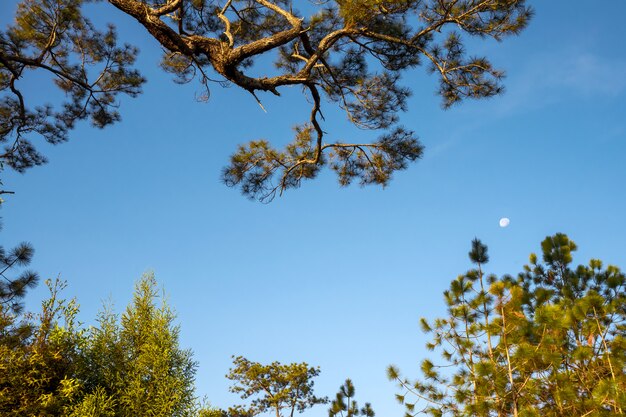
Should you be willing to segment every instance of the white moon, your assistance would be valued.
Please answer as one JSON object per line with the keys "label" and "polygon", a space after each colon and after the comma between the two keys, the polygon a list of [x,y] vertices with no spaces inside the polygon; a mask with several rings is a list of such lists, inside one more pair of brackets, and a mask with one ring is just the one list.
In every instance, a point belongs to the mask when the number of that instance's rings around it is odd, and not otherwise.
{"label": "white moon", "polygon": [[510,219],[505,217],[499,220],[499,226],[503,228],[507,227],[510,223]]}

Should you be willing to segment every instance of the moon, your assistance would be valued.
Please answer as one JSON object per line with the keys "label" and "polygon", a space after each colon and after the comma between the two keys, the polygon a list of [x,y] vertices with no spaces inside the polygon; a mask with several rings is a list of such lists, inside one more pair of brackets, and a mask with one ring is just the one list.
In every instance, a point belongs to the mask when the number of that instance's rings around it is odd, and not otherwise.
{"label": "moon", "polygon": [[502,228],[506,228],[510,223],[510,219],[505,217],[504,217],[499,220],[499,226]]}

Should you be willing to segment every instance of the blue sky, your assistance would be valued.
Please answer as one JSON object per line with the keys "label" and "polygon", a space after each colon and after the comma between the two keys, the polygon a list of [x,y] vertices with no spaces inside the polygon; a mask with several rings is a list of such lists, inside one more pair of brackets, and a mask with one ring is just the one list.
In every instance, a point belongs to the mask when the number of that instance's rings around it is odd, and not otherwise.
{"label": "blue sky", "polygon": [[[81,318],[89,325],[104,301],[112,299],[120,312],[130,299],[135,280],[146,271],[153,270],[177,312],[183,346],[192,348],[199,363],[197,391],[222,408],[235,402],[225,378],[233,353],[257,361],[306,361],[323,369],[317,384],[319,394],[332,395],[347,376],[354,380],[360,402],[371,401],[379,417],[401,415],[403,409],[393,401],[394,386],[385,379],[385,367],[394,362],[408,375],[416,376],[420,360],[427,354],[417,320],[443,313],[442,293],[452,279],[470,267],[467,256],[471,239],[479,236],[491,251],[490,273],[516,273],[546,235],[564,231],[579,245],[578,263],[595,256],[618,266],[626,266],[626,208],[624,156],[626,152],[626,28],[620,18],[626,13],[626,3],[614,0],[598,8],[582,2],[556,1],[532,2],[537,14],[526,31],[501,43],[473,41],[471,52],[489,55],[495,64],[507,71],[506,93],[492,100],[467,102],[444,112],[435,93],[436,79],[421,69],[403,77],[415,91],[401,122],[418,133],[426,147],[424,158],[398,174],[387,188],[340,188],[330,172],[267,205],[252,202],[220,183],[219,173],[237,144],[263,137],[282,144],[290,138],[292,125],[307,119],[308,105],[295,90],[286,90],[281,99],[263,97],[266,114],[246,92],[213,86],[207,104],[194,101],[195,84],[180,87],[158,69],[159,48],[135,23],[114,12],[101,13],[98,20],[116,22],[124,39],[141,47],[139,64],[149,81],[139,99],[122,99],[123,121],[102,131],[79,125],[68,144],[45,148],[50,163],[21,175],[7,173],[4,184],[18,192],[3,204],[3,244],[8,247],[28,239],[37,250],[32,267],[45,278],[59,275],[69,283],[67,297],[76,296],[82,307]],[[349,126],[340,113],[326,107],[328,140],[368,135]],[[24,86],[44,102],[54,93],[42,80],[32,79]],[[30,294],[27,305],[34,309],[46,292],[42,285]],[[13,13],[13,2],[1,2],[2,21]],[[499,218],[510,217],[510,227],[498,228]],[[321,407],[308,415],[323,416],[326,411]]]}

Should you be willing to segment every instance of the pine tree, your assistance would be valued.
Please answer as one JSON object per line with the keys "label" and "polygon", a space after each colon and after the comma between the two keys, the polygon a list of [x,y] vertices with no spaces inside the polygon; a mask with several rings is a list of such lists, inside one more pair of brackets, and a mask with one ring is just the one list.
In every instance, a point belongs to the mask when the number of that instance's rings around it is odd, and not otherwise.
{"label": "pine tree", "polygon": [[340,387],[328,411],[329,417],[374,417],[375,413],[370,403],[366,403],[362,408],[358,408],[358,403],[354,400],[355,394],[355,388],[350,378],[345,381]]}
{"label": "pine tree", "polygon": [[38,275],[34,272],[30,270],[24,270],[15,276],[10,273],[17,268],[26,266],[31,263],[34,252],[33,246],[25,241],[8,252],[0,245],[0,312],[2,315],[11,314],[18,314],[23,310],[23,305],[22,301],[26,294],[27,289],[34,287],[38,281]]}
{"label": "pine tree", "polygon": [[320,370],[305,363],[294,363],[287,365],[276,362],[266,365],[257,362],[253,362],[241,356],[233,357],[233,366],[225,377],[234,382],[229,391],[240,395],[243,400],[251,399],[249,404],[236,405],[228,409],[228,415],[232,417],[253,417],[268,412],[273,413],[277,417],[293,417],[296,411],[300,413],[318,404],[323,404],[329,400],[325,397],[318,397],[313,393],[314,383],[313,378],[319,375]]}
{"label": "pine tree", "polygon": [[[252,417],[267,413],[280,417],[293,417],[296,412],[301,413],[315,405],[329,403],[328,398],[314,395],[314,378],[319,375],[319,368],[311,367],[306,363],[294,363],[286,365],[276,362],[266,365],[257,362],[253,362],[241,356],[233,357],[234,367],[230,369],[226,377],[234,382],[229,391],[240,395],[242,399],[249,400],[248,404],[240,404],[229,408],[225,415],[232,417]],[[355,400],[355,389],[351,379],[346,379],[339,389],[328,410],[329,417],[374,417],[375,415],[370,403],[366,403],[361,409]]]}
{"label": "pine tree", "polygon": [[421,370],[423,377],[413,381],[401,376],[399,370],[391,365],[388,371],[389,378],[397,382],[402,391],[396,396],[406,406],[407,416],[425,412],[435,416],[584,416],[623,415],[626,405],[626,278],[616,266],[603,267],[601,261],[593,258],[588,265],[571,266],[576,245],[565,234],[557,234],[542,241],[542,264],[535,254],[531,254],[529,263],[517,277],[484,276],[483,265],[488,262],[487,247],[477,240],[473,240],[470,259],[477,267],[456,278],[444,295],[450,316],[429,322],[422,318],[422,329],[434,336],[426,347],[441,352],[444,363],[438,365],[427,359],[422,362]]}
{"label": "pine tree", "polygon": [[17,274],[13,273],[16,269],[29,265],[35,251],[29,243],[23,242],[7,253],[0,244],[0,350],[12,349],[22,345],[24,341],[32,336],[33,328],[30,322],[22,317],[23,301],[26,295],[27,289],[34,287],[38,282],[39,278],[37,274],[30,270],[23,270]]}
{"label": "pine tree", "polygon": [[[299,86],[312,107],[295,129],[294,140],[281,151],[264,140],[254,140],[239,147],[222,173],[226,185],[238,186],[247,197],[267,200],[316,176],[324,165],[335,171],[342,186],[351,183],[387,185],[394,173],[421,157],[423,149],[415,133],[400,126],[398,113],[407,109],[407,100],[412,91],[400,82],[402,74],[423,64],[439,78],[437,90],[447,108],[465,99],[490,97],[500,93],[503,74],[485,58],[467,53],[464,44],[468,37],[488,37],[499,40],[522,31],[533,13],[524,0],[341,0],[301,5],[306,14],[296,9],[301,4],[287,0],[110,0],[108,4],[138,22],[138,28],[147,32],[164,51],[161,67],[182,84],[197,79],[208,98],[210,85],[234,85],[249,93],[260,104],[264,92],[278,96],[286,87]],[[21,0],[13,24],[0,34],[0,143],[7,145],[0,157],[0,166],[22,171],[47,161],[33,141],[38,136],[53,144],[67,140],[69,132],[79,120],[88,119],[100,129],[121,119],[116,104],[120,95],[137,96],[144,81],[135,66],[137,48],[119,42],[113,25],[98,31],[84,13],[86,0]],[[62,106],[35,106],[19,84],[32,69],[49,73],[64,94]],[[344,111],[348,122],[360,128],[381,131],[377,141],[327,139],[322,108],[329,105]],[[272,60],[275,66],[251,66],[262,59]]]}

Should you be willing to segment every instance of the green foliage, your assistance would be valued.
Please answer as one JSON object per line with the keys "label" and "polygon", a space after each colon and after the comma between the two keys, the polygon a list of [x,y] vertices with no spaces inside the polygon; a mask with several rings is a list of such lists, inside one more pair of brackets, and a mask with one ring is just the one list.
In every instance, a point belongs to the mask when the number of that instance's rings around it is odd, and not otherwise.
{"label": "green foliage", "polygon": [[[293,142],[280,151],[261,139],[239,147],[222,175],[226,184],[239,187],[246,196],[266,201],[287,189],[299,187],[303,180],[315,178],[324,165],[335,171],[342,186],[352,183],[387,185],[394,174],[422,156],[423,148],[415,134],[399,125],[399,113],[406,110],[411,88],[402,84],[402,74],[422,64],[437,75],[444,108],[466,99],[490,97],[501,92],[503,72],[493,67],[486,57],[472,56],[464,48],[467,37],[490,37],[497,40],[520,33],[533,13],[523,0],[337,0],[308,5],[311,15],[303,15],[288,0],[230,0],[219,3],[212,0],[110,0],[99,7],[113,7],[135,19],[165,50],[160,68],[173,74],[176,82],[185,83],[197,79],[202,87],[201,100],[210,97],[210,84],[235,85],[248,92],[262,106],[259,93],[279,94],[283,87],[299,86],[312,107],[297,126]],[[96,30],[84,14],[86,0],[21,0],[14,24],[0,33],[0,142],[7,145],[0,157],[0,164],[21,171],[46,162],[31,141],[37,135],[54,144],[64,141],[77,121],[88,118],[99,128],[120,120],[115,101],[122,95],[137,96],[144,80],[133,67],[137,51],[132,45],[119,45],[113,25],[102,31]],[[371,141],[326,139],[322,107],[329,104],[344,111],[349,122],[362,129],[382,130],[378,140]],[[34,106],[19,86],[31,70],[48,72],[67,100],[59,106]],[[266,59],[273,61],[275,67],[257,66],[250,72],[253,63]]]}
{"label": "green foliage", "polygon": [[22,301],[26,294],[27,289],[34,287],[37,283],[39,278],[35,272],[28,270],[24,270],[15,276],[10,274],[15,268],[29,266],[34,254],[34,249],[29,243],[23,242],[8,252],[5,251],[3,246],[0,246],[0,311],[4,314],[19,314],[23,307]]}
{"label": "green foliage", "polygon": [[80,385],[78,381],[81,348],[84,344],[84,331],[80,330],[76,322],[78,307],[74,300],[68,301],[59,298],[60,292],[66,284],[58,279],[45,281],[50,291],[50,297],[42,303],[42,311],[36,317],[35,323],[28,323],[31,332],[17,334],[21,337],[15,337],[14,326],[22,326],[16,315],[8,315],[3,311],[3,325],[0,332],[0,387],[0,414],[4,416],[59,416],[80,394]]}
{"label": "green foliage", "polygon": [[189,350],[182,350],[178,344],[179,327],[173,325],[174,315],[163,299],[160,304],[156,304],[159,294],[153,274],[146,274],[137,284],[132,304],[128,306],[118,323],[117,317],[109,312],[103,312],[98,319],[99,325],[90,333],[85,351],[86,367],[97,372],[91,372],[85,383],[93,393],[100,388],[111,398],[112,408],[117,416],[157,415],[176,416],[185,416],[190,415],[195,406],[194,387],[194,378],[196,365]]}
{"label": "green foliage", "polygon": [[251,417],[271,411],[278,417],[286,416],[293,417],[295,411],[302,412],[317,404],[327,403],[327,398],[315,396],[313,392],[314,383],[313,378],[320,374],[319,368],[311,367],[305,363],[294,363],[286,365],[276,362],[266,365],[251,361],[241,356],[233,357],[233,365],[226,377],[235,383],[229,389],[234,393],[240,395],[243,400],[251,399],[248,405],[239,405],[229,408],[228,414],[233,417]]}
{"label": "green foliage", "polygon": [[488,260],[487,247],[478,240],[473,240],[470,258],[476,267],[454,280],[444,295],[450,316],[429,322],[422,318],[422,328],[434,336],[427,346],[440,352],[445,362],[439,366],[427,359],[422,362],[422,378],[412,381],[401,376],[397,368],[389,367],[388,378],[396,381],[402,391],[398,396],[405,405],[408,415],[425,412],[434,416],[576,416],[591,415],[596,416],[623,415],[626,405],[626,345],[624,335],[626,328],[626,277],[616,266],[603,267],[601,261],[593,259],[586,265],[572,266],[572,253],[578,248],[565,234],[548,236],[541,244],[543,264],[539,263],[536,255],[531,254],[529,263],[517,277],[505,276],[501,278],[483,276],[482,267]]}
{"label": "green foliage", "polygon": [[69,417],[116,417],[116,402],[115,398],[107,394],[105,389],[101,387],[97,387],[93,392],[86,394],[79,403],[71,407],[71,409],[67,412]]}
{"label": "green foliage", "polygon": [[211,406],[209,405],[205,405],[201,407],[200,407],[197,412],[197,417],[226,417],[226,413],[222,410]]}
{"label": "green foliage", "polygon": [[[316,397],[313,392],[314,383],[313,378],[319,375],[320,370],[305,363],[294,363],[287,365],[276,362],[266,365],[251,361],[241,356],[233,357],[233,366],[226,377],[234,382],[229,391],[240,395],[243,400],[250,399],[249,403],[245,405],[238,405],[229,408],[226,414],[231,417],[252,417],[269,412],[278,417],[293,417],[296,411],[300,413],[318,404],[328,403],[328,397]],[[354,385],[350,379],[346,379],[345,383],[341,386],[328,410],[329,417],[374,417],[375,415],[370,403],[366,403],[361,409],[354,399],[355,393]]]}
{"label": "green foliage", "polygon": [[354,400],[355,390],[353,383],[350,379],[346,379],[346,380],[337,393],[334,400],[332,400],[331,405],[328,411],[329,417],[356,417],[360,416],[367,417],[374,417],[375,413],[371,407],[371,403],[367,403],[361,408],[358,407],[358,403]]}
{"label": "green foliage", "polygon": [[[43,164],[46,159],[31,142],[31,137],[39,135],[49,143],[56,144],[67,140],[69,130],[75,126],[76,121],[89,118],[94,126],[101,128],[119,120],[116,100],[119,94],[138,95],[144,79],[132,67],[138,50],[129,45],[118,46],[116,30],[111,25],[104,31],[97,31],[82,12],[84,0],[23,0],[18,6],[14,21],[5,31],[0,31],[0,127],[0,143],[6,144],[4,151],[0,156],[1,163],[20,172],[37,165]],[[48,104],[41,106],[28,105],[34,99],[22,92],[19,82],[31,71],[38,69],[48,72],[57,87],[61,90],[66,101],[56,108]]]}
{"label": "green foliage", "polygon": [[137,283],[133,301],[120,317],[106,310],[100,314],[97,326],[84,330],[76,321],[78,306],[74,300],[68,301],[58,298],[65,285],[62,281],[47,281],[51,296],[42,304],[42,313],[30,319],[31,332],[20,338],[10,337],[12,327],[18,325],[18,316],[3,311],[0,334],[0,415],[7,416],[48,416],[115,417],[148,415],[177,417],[190,416],[221,417],[221,412],[208,406],[200,407],[194,394],[194,380],[196,364],[192,359],[191,352],[180,348],[178,342],[179,328],[173,324],[174,315],[163,299],[158,303],[159,293],[153,274],[147,274]]}

